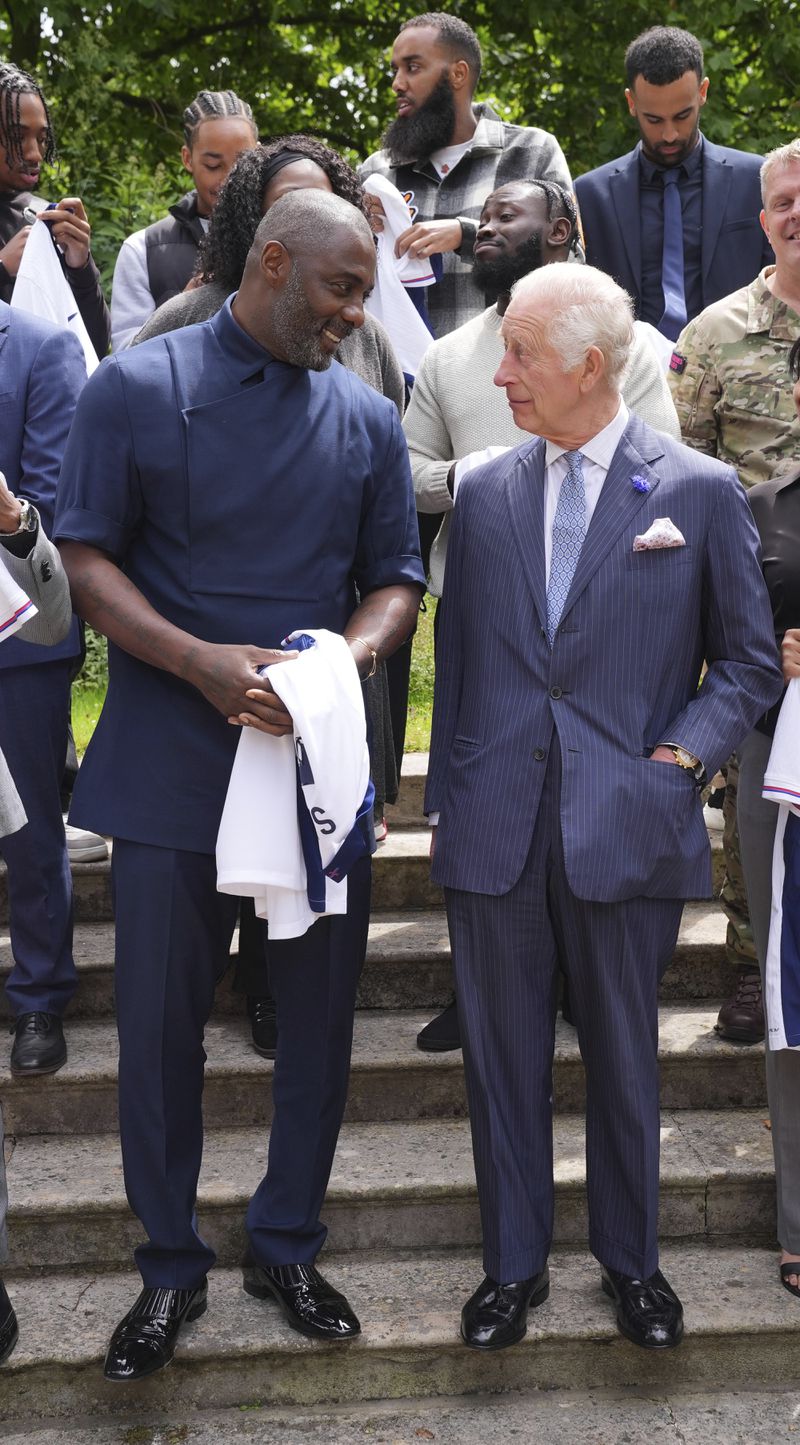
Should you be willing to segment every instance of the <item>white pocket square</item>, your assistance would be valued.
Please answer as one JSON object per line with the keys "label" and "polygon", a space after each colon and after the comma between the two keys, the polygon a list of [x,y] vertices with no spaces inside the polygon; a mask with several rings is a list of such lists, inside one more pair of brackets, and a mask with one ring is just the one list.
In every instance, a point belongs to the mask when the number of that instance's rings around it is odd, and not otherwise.
{"label": "white pocket square", "polygon": [[639,551],[681,547],[686,545],[685,539],[680,531],[669,518],[656,518],[646,532],[635,537],[633,543],[633,551]]}

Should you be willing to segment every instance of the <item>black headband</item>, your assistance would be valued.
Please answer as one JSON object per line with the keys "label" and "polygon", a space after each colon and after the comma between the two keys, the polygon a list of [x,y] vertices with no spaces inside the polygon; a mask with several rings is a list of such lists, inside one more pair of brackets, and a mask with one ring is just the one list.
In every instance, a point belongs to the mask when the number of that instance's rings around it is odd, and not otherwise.
{"label": "black headband", "polygon": [[311,160],[314,165],[319,164],[313,158],[298,151],[290,150],[282,151],[271,160],[262,176],[262,185],[264,190],[277,173],[287,166],[298,161],[307,161]]}

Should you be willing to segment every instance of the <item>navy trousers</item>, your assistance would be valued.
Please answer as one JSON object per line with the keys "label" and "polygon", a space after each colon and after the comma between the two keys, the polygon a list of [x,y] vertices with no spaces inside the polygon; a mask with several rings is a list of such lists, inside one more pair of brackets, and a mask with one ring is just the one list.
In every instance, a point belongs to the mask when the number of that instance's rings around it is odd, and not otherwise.
{"label": "navy trousers", "polygon": [[20,831],[0,839],[0,853],[7,864],[11,947],[14,963],[5,990],[15,1016],[27,1011],[43,1011],[62,1015],[75,989],[76,975],[72,951],[72,886],[61,808],[60,791],[67,750],[72,660],[68,659],[0,670],[0,743],[29,820]]}
{"label": "navy trousers", "polygon": [[[203,1033],[213,1005],[215,984],[227,967],[238,899],[217,893],[214,856],[115,840],[112,866],[116,928],[116,1001],[120,1051],[119,1080],[120,1127],[125,1181],[129,1204],[146,1229],[147,1241],[134,1253],[146,1287],[194,1288],[215,1262],[215,1254],[198,1232],[195,1203],[202,1151]],[[248,1206],[247,1227],[254,1259],[262,1265],[313,1262],[328,1232],[319,1219],[346,1101],[356,988],[365,955],[369,912],[371,861],[365,857],[348,876],[348,914],[320,920],[300,939],[270,942],[270,984],[277,1008],[278,1041],[273,1083],[274,1112],[266,1174]]]}
{"label": "navy trousers", "polygon": [[553,1233],[552,1067],[558,966],[566,973],[587,1081],[586,1158],[591,1250],[601,1262],[632,1277],[648,1277],[658,1266],[657,1228],[660,1130],[658,1084],[658,982],[674,951],[683,902],[638,898],[619,903],[593,903],[574,897],[566,878],[559,812],[560,769],[557,744],[551,754],[530,852],[520,879],[508,894],[495,896],[444,890],[455,969],[468,1098],[484,1240],[484,1266],[488,1275],[502,1284],[532,1277],[545,1268]]}

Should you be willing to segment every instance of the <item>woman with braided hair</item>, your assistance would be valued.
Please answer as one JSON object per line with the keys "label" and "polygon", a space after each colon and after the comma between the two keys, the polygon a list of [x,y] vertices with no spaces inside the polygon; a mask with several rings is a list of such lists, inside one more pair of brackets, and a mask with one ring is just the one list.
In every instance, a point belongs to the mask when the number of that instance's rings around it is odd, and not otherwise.
{"label": "woman with braided hair", "polygon": [[33,194],[39,183],[42,165],[52,164],[56,153],[54,133],[46,100],[36,80],[13,64],[0,62],[0,300],[10,302],[23,251],[32,227],[28,218],[33,209],[49,226],[58,247],[63,270],[97,355],[102,358],[109,348],[110,320],[97,269],[90,253],[91,228],[80,197],[63,198],[50,210],[47,203]]}
{"label": "woman with braided hair", "polygon": [[199,249],[224,182],[239,156],[257,144],[258,134],[251,108],[231,90],[218,92],[202,90],[183,113],[184,144],[180,153],[183,164],[194,180],[194,188],[169,209],[169,214],[157,223],[131,234],[122,245],[115,267],[111,302],[112,351],[126,347],[155,309],[168,299],[183,291],[195,271]]}

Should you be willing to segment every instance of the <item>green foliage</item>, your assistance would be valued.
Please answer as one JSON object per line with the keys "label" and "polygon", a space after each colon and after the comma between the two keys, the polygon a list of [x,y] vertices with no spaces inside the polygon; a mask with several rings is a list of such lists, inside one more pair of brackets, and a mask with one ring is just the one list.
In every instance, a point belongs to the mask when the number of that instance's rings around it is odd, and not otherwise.
{"label": "green foliage", "polygon": [[[144,224],[184,187],[178,161],[181,110],[199,88],[234,88],[252,103],[264,137],[292,129],[313,131],[356,159],[375,149],[393,107],[387,72],[388,50],[401,22],[416,10],[407,0],[267,0],[233,0],[200,6],[187,0],[141,0],[124,4],[54,0],[44,12],[31,0],[0,4],[0,51],[37,71],[52,101],[65,177],[85,200],[94,224],[99,215],[108,243],[128,225]],[[649,0],[513,0],[453,1],[448,8],[475,25],[487,58],[480,94],[495,101],[508,120],[540,124],[558,136],[575,175],[626,150],[635,134],[623,97],[623,55],[630,38],[656,20],[687,26],[702,40],[712,84],[703,126],[710,138],[751,150],[765,150],[800,132],[796,79],[800,71],[798,0],[718,0],[712,7],[700,0],[670,0],[655,14]]]}
{"label": "green foliage", "polygon": [[104,691],[107,683],[107,640],[87,625],[85,629],[86,656],[83,668],[79,677],[73,685],[73,692],[93,692],[99,690]]}

